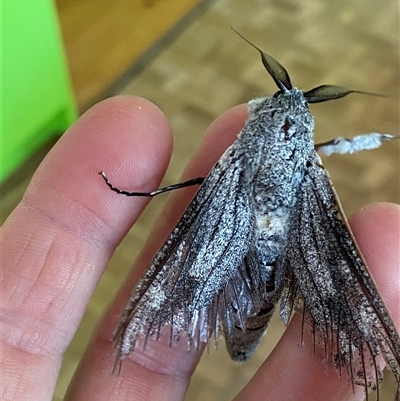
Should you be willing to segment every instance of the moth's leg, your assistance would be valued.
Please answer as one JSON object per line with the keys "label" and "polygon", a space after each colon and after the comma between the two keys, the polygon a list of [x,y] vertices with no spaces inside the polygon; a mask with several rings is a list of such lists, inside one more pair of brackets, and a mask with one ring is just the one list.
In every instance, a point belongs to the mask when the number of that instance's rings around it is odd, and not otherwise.
{"label": "moth's leg", "polygon": [[344,154],[347,153],[354,153],[362,150],[366,150],[378,148],[381,144],[383,140],[388,140],[399,139],[400,135],[394,135],[375,133],[370,133],[357,136],[350,139],[342,137],[335,138],[326,142],[314,145],[315,150],[323,153],[328,156],[334,153]]}
{"label": "moth's leg", "polygon": [[105,182],[110,189],[119,194],[122,194],[128,196],[143,196],[152,197],[162,193],[186,187],[202,184],[206,177],[200,177],[183,182],[164,187],[151,192],[129,192],[118,188],[111,184],[104,172],[98,173],[102,176]]}

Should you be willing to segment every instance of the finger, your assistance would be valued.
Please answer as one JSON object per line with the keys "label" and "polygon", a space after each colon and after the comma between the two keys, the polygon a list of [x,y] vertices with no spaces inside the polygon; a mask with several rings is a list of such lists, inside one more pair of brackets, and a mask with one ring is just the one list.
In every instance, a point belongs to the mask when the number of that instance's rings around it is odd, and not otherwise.
{"label": "finger", "polygon": [[[283,337],[260,369],[235,400],[239,401],[264,400],[284,401],[301,400],[322,400],[326,401],[347,400],[363,400],[365,396],[362,386],[355,386],[355,392],[344,374],[341,381],[332,367],[326,373],[322,361],[322,351],[317,347],[315,357],[314,348],[310,336],[304,335],[305,347],[299,347],[302,324],[300,316],[294,316]],[[351,226],[361,250],[367,262],[382,297],[398,329],[400,325],[398,305],[400,281],[392,279],[399,276],[399,255],[398,251],[400,211],[399,206],[392,204],[375,204],[367,207],[350,220]]]}
{"label": "finger", "polygon": [[[183,399],[192,373],[202,353],[187,350],[187,344],[184,339],[172,348],[166,343],[149,340],[144,353],[138,346],[123,362],[120,374],[111,374],[116,357],[110,338],[129,296],[139,277],[147,267],[156,250],[163,242],[178,220],[196,189],[187,188],[175,192],[172,196],[166,211],[162,212],[162,221],[155,229],[149,244],[144,250],[133,271],[114,303],[100,324],[99,328],[75,374],[67,395],[67,400],[111,400],[115,401],[130,400],[149,400],[153,401],[172,400],[176,401]],[[207,132],[200,148],[185,172],[184,179],[201,176],[205,176],[230,143],[231,144],[242,127],[247,114],[247,106],[240,106],[231,110],[214,122]]]}
{"label": "finger", "polygon": [[400,328],[400,307],[399,309],[400,285],[400,257],[399,250],[400,228],[400,209],[399,205],[388,203],[379,203],[366,206],[357,214],[353,216],[350,220],[351,227],[357,238],[357,242],[362,250],[363,255],[366,259],[376,284],[385,303],[392,319],[398,329]]}
{"label": "finger", "polygon": [[143,198],[135,201],[124,201],[108,190],[98,172],[104,169],[115,179],[123,183],[129,169],[134,168],[135,176],[130,178],[138,189],[157,186],[165,171],[169,158],[172,144],[169,126],[164,116],[154,105],[142,99],[127,97],[117,97],[101,103],[87,112],[63,136],[47,156],[35,174],[21,202],[4,224],[2,238],[2,351],[3,393],[4,399],[21,400],[51,400],[63,352],[69,343],[78,325],[93,291],[113,251],[146,204],[147,199]]}

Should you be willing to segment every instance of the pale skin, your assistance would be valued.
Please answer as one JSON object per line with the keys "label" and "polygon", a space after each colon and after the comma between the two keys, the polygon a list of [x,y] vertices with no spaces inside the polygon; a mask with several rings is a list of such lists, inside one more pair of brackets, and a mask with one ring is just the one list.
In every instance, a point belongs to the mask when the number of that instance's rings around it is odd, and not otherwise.
{"label": "pale skin", "polygon": [[[106,171],[118,187],[144,191],[157,189],[166,169],[172,149],[172,135],[167,120],[160,110],[146,100],[132,97],[116,97],[98,104],[82,116],[59,141],[37,170],[21,202],[2,227],[2,345],[2,367],[1,400],[32,401],[51,400],[64,352],[75,333],[92,293],[116,247],[148,203],[149,198],[130,198],[116,194],[108,189],[97,172]],[[159,224],[125,284],[103,317],[70,385],[66,400],[126,401],[130,400],[175,401],[183,399],[191,376],[200,358],[200,352],[187,352],[185,346],[172,349],[161,343],[151,342],[146,352],[134,353],[124,360],[120,374],[112,374],[115,356],[112,351],[111,333],[135,283],[148,265],[152,256],[183,211],[196,189],[175,190]],[[308,340],[305,347],[298,347],[301,320],[295,317],[290,324],[281,341],[250,382],[236,397],[235,401],[262,400],[363,400],[363,391],[357,388],[354,394],[345,377],[340,382],[333,369],[326,375],[317,349],[316,357]],[[400,207],[394,204],[375,204],[366,207],[350,220],[352,228],[395,325],[399,328],[399,233]],[[198,151],[184,174],[183,180],[205,175],[242,128],[246,115],[246,108],[243,104],[227,112],[210,126]]]}

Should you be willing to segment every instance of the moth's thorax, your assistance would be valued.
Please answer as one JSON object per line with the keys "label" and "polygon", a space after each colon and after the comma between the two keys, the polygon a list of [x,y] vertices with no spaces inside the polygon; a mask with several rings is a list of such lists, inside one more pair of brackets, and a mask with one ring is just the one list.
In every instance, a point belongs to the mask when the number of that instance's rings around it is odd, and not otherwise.
{"label": "moth's thorax", "polygon": [[252,196],[259,211],[263,213],[283,207],[294,207],[297,188],[303,176],[306,163],[313,151],[313,134],[314,120],[309,110],[302,91],[295,88],[286,92],[279,92],[270,98],[256,99],[249,102],[249,117],[239,137],[240,145],[244,147],[248,165],[248,179],[253,192]]}

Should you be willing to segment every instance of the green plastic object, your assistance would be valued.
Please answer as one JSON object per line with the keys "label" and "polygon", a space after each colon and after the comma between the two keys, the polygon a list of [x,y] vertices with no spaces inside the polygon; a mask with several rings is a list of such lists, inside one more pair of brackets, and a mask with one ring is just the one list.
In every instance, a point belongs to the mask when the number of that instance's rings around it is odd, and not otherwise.
{"label": "green plastic object", "polygon": [[77,117],[75,102],[72,93],[60,31],[55,6],[51,0],[37,0],[33,1],[19,0],[2,0],[2,28],[1,71],[2,75],[1,90],[1,147],[0,182],[2,182],[53,135],[63,133]]}

